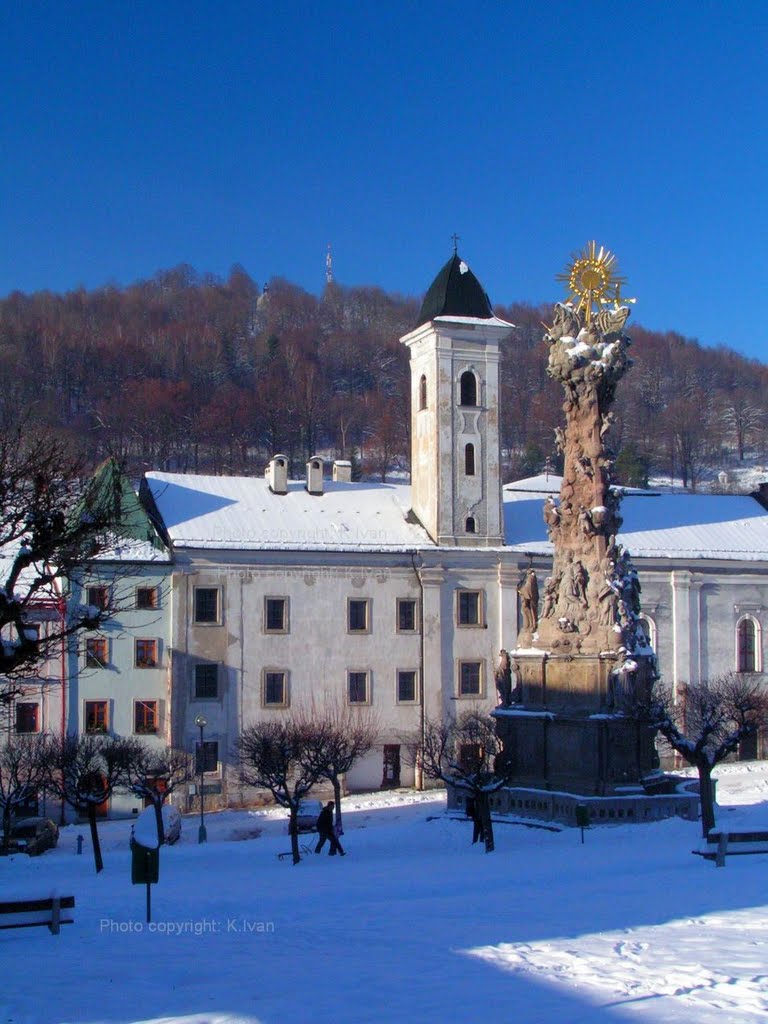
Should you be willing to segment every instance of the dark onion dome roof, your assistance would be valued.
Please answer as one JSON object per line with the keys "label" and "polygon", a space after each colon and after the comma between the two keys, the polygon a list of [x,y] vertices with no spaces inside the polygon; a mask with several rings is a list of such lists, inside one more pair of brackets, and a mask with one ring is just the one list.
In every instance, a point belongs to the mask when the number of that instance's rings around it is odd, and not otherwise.
{"label": "dark onion dome roof", "polygon": [[417,322],[417,327],[440,316],[453,316],[489,319],[494,317],[490,301],[481,284],[463,260],[455,253],[439,272],[425,295]]}

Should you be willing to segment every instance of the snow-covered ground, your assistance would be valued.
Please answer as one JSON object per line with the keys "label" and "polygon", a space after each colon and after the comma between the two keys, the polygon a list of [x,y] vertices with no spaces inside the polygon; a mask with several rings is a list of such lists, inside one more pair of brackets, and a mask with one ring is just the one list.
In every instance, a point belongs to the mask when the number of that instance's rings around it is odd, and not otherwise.
{"label": "snow-covered ground", "polygon": [[[757,491],[762,483],[768,481],[768,466],[754,458],[748,458],[739,463],[734,457],[724,469],[708,469],[702,475],[697,488],[699,493],[734,493],[747,494]],[[681,479],[658,475],[652,477],[649,482],[649,488],[656,489],[678,491],[685,490]]]}
{"label": "snow-covered ground", "polygon": [[[145,889],[130,883],[129,821],[103,824],[105,871],[96,877],[85,828],[64,828],[58,848],[34,859],[18,856],[0,860],[0,899],[49,894],[54,890],[76,896],[75,921],[55,937],[44,928],[0,931],[0,1023],[181,1021],[210,1024],[268,1022],[358,1024],[507,1021],[524,1024],[630,1021],[718,1024],[765,1020],[768,1012],[768,855],[732,857],[723,869],[690,853],[699,841],[699,825],[681,820],[589,830],[583,845],[577,828],[557,832],[499,822],[496,853],[470,845],[471,825],[447,816],[439,794],[398,793],[345,799],[345,858],[309,855],[297,867],[277,855],[289,849],[284,814],[276,810],[208,815],[208,844],[197,845],[197,819],[185,819],[180,844],[161,850],[160,882],[152,889],[152,923],[146,924]],[[719,769],[719,824],[768,821],[768,764],[756,763]],[[75,852],[79,833],[87,839],[82,857]]]}

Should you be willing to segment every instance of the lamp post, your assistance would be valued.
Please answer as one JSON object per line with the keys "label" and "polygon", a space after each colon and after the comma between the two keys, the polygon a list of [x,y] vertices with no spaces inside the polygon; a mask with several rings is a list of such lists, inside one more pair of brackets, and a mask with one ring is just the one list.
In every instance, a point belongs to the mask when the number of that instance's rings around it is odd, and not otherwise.
{"label": "lamp post", "polygon": [[207,842],[207,833],[204,821],[204,794],[203,787],[205,766],[204,747],[204,729],[207,724],[207,720],[205,716],[201,714],[195,718],[195,725],[200,729],[200,738],[198,752],[198,768],[200,779],[199,789],[200,813],[200,824],[198,834],[198,843],[201,844]]}

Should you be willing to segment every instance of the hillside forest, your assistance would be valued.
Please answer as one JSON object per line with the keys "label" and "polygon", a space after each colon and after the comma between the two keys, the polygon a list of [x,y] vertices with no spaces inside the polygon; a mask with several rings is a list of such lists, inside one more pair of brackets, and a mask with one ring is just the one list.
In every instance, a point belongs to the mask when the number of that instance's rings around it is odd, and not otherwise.
{"label": "hillside forest", "polygon": [[[224,280],[182,265],[126,287],[108,286],[89,291],[13,293],[0,301],[0,416],[6,425],[24,415],[30,428],[44,428],[74,445],[92,466],[112,454],[135,476],[151,468],[220,474],[261,474],[272,453],[285,453],[298,477],[309,455],[351,459],[356,473],[383,478],[407,471],[410,443],[408,352],[397,340],[415,326],[420,301],[371,287],[345,287],[331,282],[318,297],[283,279],[273,279],[263,290],[238,266]],[[768,367],[725,348],[709,349],[678,333],[649,331],[636,323],[628,323],[634,367],[620,384],[610,441],[617,455],[617,477],[624,484],[644,485],[650,476],[672,478],[689,488],[731,489],[738,465],[764,458],[768,444]],[[502,348],[501,425],[505,481],[558,467],[553,431],[562,421],[560,389],[546,375],[547,350],[542,323],[550,322],[552,307],[516,303],[494,307],[497,315],[517,325]]]}

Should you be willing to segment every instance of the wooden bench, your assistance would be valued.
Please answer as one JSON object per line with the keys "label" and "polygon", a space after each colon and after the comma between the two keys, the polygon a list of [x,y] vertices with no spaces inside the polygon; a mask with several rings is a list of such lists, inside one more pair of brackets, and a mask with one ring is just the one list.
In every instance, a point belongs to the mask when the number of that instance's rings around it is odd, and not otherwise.
{"label": "wooden bench", "polygon": [[752,830],[740,829],[729,831],[715,829],[709,832],[703,846],[693,852],[707,859],[715,860],[718,866],[723,866],[726,856],[756,854],[768,854],[768,830]]}
{"label": "wooden bench", "polygon": [[75,896],[52,896],[44,899],[32,899],[8,901],[0,901],[0,929],[5,929],[38,926],[48,926],[52,934],[59,934],[60,924],[73,923],[72,911],[75,905]]}

